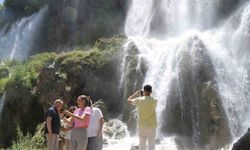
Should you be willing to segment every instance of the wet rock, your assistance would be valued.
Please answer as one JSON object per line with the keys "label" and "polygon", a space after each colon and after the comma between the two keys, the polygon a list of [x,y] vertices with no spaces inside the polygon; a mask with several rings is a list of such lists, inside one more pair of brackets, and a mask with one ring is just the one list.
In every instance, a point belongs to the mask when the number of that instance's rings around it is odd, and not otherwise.
{"label": "wet rock", "polygon": [[167,98],[167,102],[165,110],[163,113],[165,120],[162,127],[166,134],[167,135],[175,135],[177,144],[180,148],[193,149],[217,149],[229,143],[231,139],[231,136],[227,118],[221,102],[221,98],[219,94],[217,84],[215,80],[215,72],[214,67],[207,52],[206,48],[202,42],[198,37],[194,36],[181,46],[181,50],[178,53],[176,64],[177,68],[177,76],[171,83],[170,93]]}
{"label": "wet rock", "polygon": [[139,146],[131,146],[130,150],[139,150]]}
{"label": "wet rock", "polygon": [[250,135],[250,129],[248,129],[248,131],[241,137],[239,138],[237,142],[233,144],[232,150],[249,150],[250,148],[250,141],[249,143]]}
{"label": "wet rock", "polygon": [[142,86],[144,78],[148,69],[147,66],[147,62],[142,58],[138,57],[139,51],[137,47],[136,47],[135,43],[131,42],[130,41],[125,49],[126,53],[125,55],[125,59],[123,71],[124,75],[123,80],[121,84],[123,96],[123,104],[124,108],[123,115],[123,120],[128,120],[128,127],[131,134],[135,134],[136,124],[136,120],[130,116],[133,114],[135,107],[127,104],[127,98],[137,90],[142,89]]}
{"label": "wet rock", "polygon": [[117,119],[113,119],[111,120],[107,121],[109,122],[104,123],[103,128],[103,134],[105,138],[112,139],[121,139],[129,135],[129,132],[128,132],[126,124],[121,121]]}

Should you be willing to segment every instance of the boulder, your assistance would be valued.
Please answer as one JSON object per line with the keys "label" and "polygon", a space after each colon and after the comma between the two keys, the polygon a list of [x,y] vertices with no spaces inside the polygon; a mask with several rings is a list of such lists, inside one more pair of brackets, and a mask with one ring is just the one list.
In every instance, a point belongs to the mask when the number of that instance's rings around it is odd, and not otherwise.
{"label": "boulder", "polygon": [[128,120],[129,130],[131,134],[135,134],[136,123],[135,119],[130,117],[132,112],[135,110],[135,106],[128,105],[127,100],[127,98],[131,95],[137,90],[138,90],[142,89],[144,78],[148,69],[147,67],[147,63],[144,58],[138,57],[139,51],[137,47],[134,42],[128,41],[128,44],[127,42],[125,48],[124,61],[124,65],[122,69],[123,73],[123,77],[121,83],[121,92],[123,95],[123,107],[124,105],[123,114],[123,120]]}
{"label": "boulder", "polygon": [[103,132],[104,138],[111,139],[120,139],[124,138],[129,135],[129,133],[127,129],[127,125],[121,121],[117,119],[114,119],[110,120],[108,122],[104,123],[103,128]]}
{"label": "boulder", "polygon": [[139,150],[139,146],[131,146],[130,150]]}
{"label": "boulder", "polygon": [[166,105],[162,115],[163,115],[164,122],[161,129],[169,136],[173,135],[176,136],[176,143],[180,148],[191,149],[218,149],[231,142],[231,136],[227,117],[223,108],[215,77],[215,72],[214,67],[208,54],[206,48],[200,39],[196,36],[195,36],[188,39],[186,43],[183,44],[177,54],[177,61],[175,62],[177,67],[177,77],[171,81],[171,88],[168,96],[166,100]]}

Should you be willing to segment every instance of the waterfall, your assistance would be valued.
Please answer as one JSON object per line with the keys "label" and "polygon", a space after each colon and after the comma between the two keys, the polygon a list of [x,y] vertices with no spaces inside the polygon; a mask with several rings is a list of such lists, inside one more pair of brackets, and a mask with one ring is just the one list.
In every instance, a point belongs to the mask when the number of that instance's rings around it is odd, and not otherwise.
{"label": "waterfall", "polygon": [[[250,38],[250,3],[242,3],[239,8],[228,16],[220,16],[220,11],[229,8],[224,8],[225,1],[221,0],[164,0],[160,1],[146,0],[132,0],[127,16],[125,27],[125,33],[136,45],[140,52],[140,55],[147,61],[148,69],[144,82],[153,86],[153,94],[158,100],[158,105],[157,110],[159,127],[157,137],[163,137],[167,136],[174,137],[180,143],[188,149],[218,149],[230,143],[231,139],[216,140],[216,138],[221,137],[225,134],[234,140],[239,136],[243,134],[250,125],[249,114],[250,116],[249,101],[250,96],[249,87],[249,54],[250,46],[249,42]],[[211,123],[211,120],[221,122],[218,126],[219,130],[208,131],[207,123]]]}
{"label": "waterfall", "polygon": [[125,76],[125,72],[126,58],[128,56],[127,52],[129,48],[129,43],[131,42],[130,41],[126,42],[123,46],[123,49],[125,54],[123,58],[121,66],[121,71],[120,69],[121,73],[121,77],[119,85],[119,89],[121,89],[124,81]]}
{"label": "waterfall", "polygon": [[11,26],[8,32],[6,34],[6,29],[3,29],[0,34],[1,35],[0,40],[0,59],[8,59],[6,58],[13,59],[23,60],[26,59],[30,54],[30,53],[37,43],[36,44],[36,40],[39,36],[39,31],[42,25],[43,19],[47,10],[47,7],[45,7],[38,12],[28,17],[25,17],[18,21],[12,25]]}
{"label": "waterfall", "polygon": [[1,123],[2,113],[5,101],[5,95],[4,93],[0,99],[0,121]]}

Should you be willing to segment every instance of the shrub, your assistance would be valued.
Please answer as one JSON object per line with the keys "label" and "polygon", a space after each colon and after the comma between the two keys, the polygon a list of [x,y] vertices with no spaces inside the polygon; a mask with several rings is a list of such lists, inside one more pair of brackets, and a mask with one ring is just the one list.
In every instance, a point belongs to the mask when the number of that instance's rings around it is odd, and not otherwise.
{"label": "shrub", "polygon": [[11,147],[12,150],[21,150],[30,149],[36,150],[41,149],[45,149],[45,140],[44,135],[42,131],[42,124],[38,125],[36,134],[32,137],[32,135],[28,133],[25,136],[24,134],[21,130],[20,127],[17,127],[17,136],[16,141],[13,141],[13,143]]}

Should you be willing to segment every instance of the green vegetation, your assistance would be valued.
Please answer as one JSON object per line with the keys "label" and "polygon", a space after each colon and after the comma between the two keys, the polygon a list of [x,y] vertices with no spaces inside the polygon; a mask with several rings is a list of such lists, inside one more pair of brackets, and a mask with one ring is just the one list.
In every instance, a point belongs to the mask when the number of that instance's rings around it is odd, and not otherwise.
{"label": "green vegetation", "polygon": [[[30,139],[34,140],[32,136],[36,131],[35,127],[40,123],[44,121],[44,112],[52,103],[56,98],[62,98],[66,105],[75,105],[75,99],[81,94],[91,95],[93,99],[98,99],[103,98],[103,101],[109,111],[115,111],[111,114],[119,113],[121,110],[121,101],[116,101],[120,98],[117,86],[120,81],[120,70],[121,58],[123,55],[122,46],[124,43],[124,37],[115,37],[108,39],[101,39],[96,42],[95,46],[86,50],[78,49],[68,52],[63,52],[58,54],[54,53],[42,53],[31,57],[27,60],[23,62],[9,61],[3,62],[0,66],[0,95],[5,94],[5,105],[2,118],[5,122],[0,122],[0,147],[7,146],[13,144],[13,148],[31,146],[35,149],[34,145],[29,144]],[[17,141],[13,143],[8,142],[12,141],[13,137],[17,137]],[[15,130],[18,126],[20,131],[16,133]],[[109,95],[111,90],[113,94]],[[8,125],[8,129],[4,128]]]}
{"label": "green vegetation", "polygon": [[2,64],[0,66],[0,94],[1,96],[4,92],[6,87],[6,85],[9,79],[9,69],[6,65]]}
{"label": "green vegetation", "polygon": [[15,141],[13,141],[11,148],[13,150],[32,150],[30,149],[35,150],[45,149],[46,146],[45,141],[44,134],[42,130],[42,129],[44,125],[43,124],[39,124],[36,131],[36,133],[33,137],[32,135],[28,133],[25,136],[24,134],[21,130],[20,127],[17,127],[17,137]]}
{"label": "green vegetation", "polygon": [[0,10],[4,8],[4,5],[0,4]]}
{"label": "green vegetation", "polygon": [[[14,88],[14,90],[17,86],[24,90],[25,89],[27,89],[27,91],[31,91],[33,86],[35,85],[38,77],[39,73],[44,66],[48,66],[49,65],[53,62],[55,55],[54,53],[43,53],[45,54],[40,54],[33,56],[27,61],[23,63],[19,62],[10,62],[4,65],[0,68],[0,78],[3,84],[1,84],[0,89],[5,90],[5,89],[7,85],[8,90]],[[10,75],[8,77],[7,75],[10,71]],[[4,91],[0,91],[1,93]]]}

